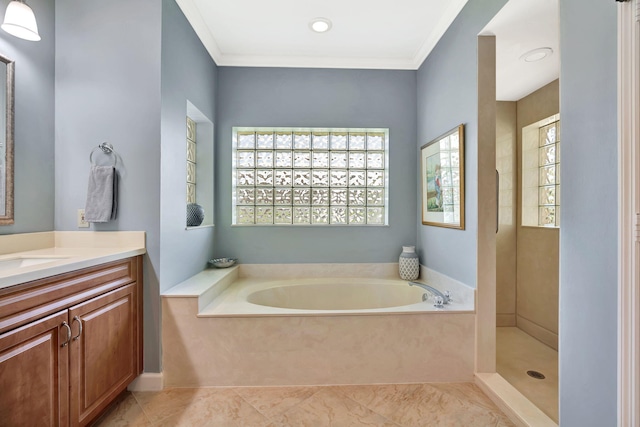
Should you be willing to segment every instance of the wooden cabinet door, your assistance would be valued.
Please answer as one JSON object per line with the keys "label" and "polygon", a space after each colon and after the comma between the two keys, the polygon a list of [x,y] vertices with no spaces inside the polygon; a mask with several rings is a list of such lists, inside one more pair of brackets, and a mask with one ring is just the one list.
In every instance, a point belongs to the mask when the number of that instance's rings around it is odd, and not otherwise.
{"label": "wooden cabinet door", "polygon": [[66,344],[69,334],[68,323],[68,310],[64,310],[0,335],[0,426],[68,426],[68,366],[68,344]]}
{"label": "wooden cabinet door", "polygon": [[70,426],[84,426],[91,422],[137,375],[137,319],[136,315],[137,305],[136,284],[133,283],[70,308],[69,315],[74,337],[70,345]]}

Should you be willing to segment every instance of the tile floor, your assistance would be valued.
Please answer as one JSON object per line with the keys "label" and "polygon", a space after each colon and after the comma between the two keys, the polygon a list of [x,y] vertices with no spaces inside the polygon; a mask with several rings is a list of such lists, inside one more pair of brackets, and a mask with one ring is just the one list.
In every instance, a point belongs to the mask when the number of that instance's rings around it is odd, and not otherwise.
{"label": "tile floor", "polygon": [[417,426],[503,427],[515,425],[472,383],[439,383],[429,384],[354,386],[297,387],[167,389],[160,392],[128,392],[121,396],[121,400],[96,423],[94,427],[131,426],[232,426],[251,427],[316,426],[320,427],[337,426],[385,426],[400,427]]}
{"label": "tile floor", "polygon": [[[558,422],[558,352],[532,337],[516,327],[498,327],[496,336],[497,372],[541,410],[556,422]],[[546,378],[542,380],[532,378],[525,373],[530,369],[544,374]]]}

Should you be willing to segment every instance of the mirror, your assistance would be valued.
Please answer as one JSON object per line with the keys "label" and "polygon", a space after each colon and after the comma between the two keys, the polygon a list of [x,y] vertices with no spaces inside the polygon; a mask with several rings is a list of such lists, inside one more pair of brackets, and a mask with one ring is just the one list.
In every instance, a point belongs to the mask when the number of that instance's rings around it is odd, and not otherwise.
{"label": "mirror", "polygon": [[465,230],[464,215],[464,125],[461,124],[452,130],[421,147],[421,175],[422,197],[422,224]]}
{"label": "mirror", "polygon": [[14,176],[13,172],[14,168],[14,71],[14,61],[1,55],[0,56],[0,80],[5,82],[4,86],[0,88],[0,127],[0,225],[8,225],[14,223]]}

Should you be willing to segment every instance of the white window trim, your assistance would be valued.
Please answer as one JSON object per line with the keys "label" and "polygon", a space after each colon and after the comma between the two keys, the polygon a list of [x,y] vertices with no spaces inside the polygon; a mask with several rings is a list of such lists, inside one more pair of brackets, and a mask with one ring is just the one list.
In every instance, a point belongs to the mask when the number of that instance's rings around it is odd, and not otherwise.
{"label": "white window trim", "polygon": [[640,153],[637,143],[640,133],[640,112],[637,108],[640,102],[640,88],[637,83],[640,79],[640,56],[638,52],[640,45],[640,2],[636,1],[618,3],[618,163],[619,167],[618,198],[618,334],[618,426],[640,425],[640,327],[640,226]]}

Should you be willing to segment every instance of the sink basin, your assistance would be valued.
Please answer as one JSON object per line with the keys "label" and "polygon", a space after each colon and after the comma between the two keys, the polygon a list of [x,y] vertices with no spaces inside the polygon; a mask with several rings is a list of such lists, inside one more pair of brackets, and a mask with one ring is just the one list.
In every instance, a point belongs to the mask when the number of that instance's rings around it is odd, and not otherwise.
{"label": "sink basin", "polygon": [[18,257],[0,260],[0,271],[3,270],[21,268],[42,264],[57,261],[68,258],[69,257],[34,257],[22,256]]}

